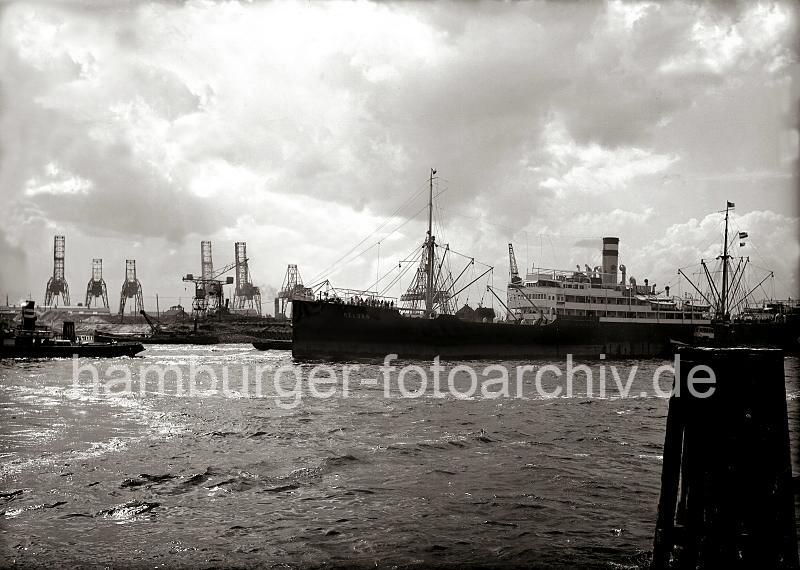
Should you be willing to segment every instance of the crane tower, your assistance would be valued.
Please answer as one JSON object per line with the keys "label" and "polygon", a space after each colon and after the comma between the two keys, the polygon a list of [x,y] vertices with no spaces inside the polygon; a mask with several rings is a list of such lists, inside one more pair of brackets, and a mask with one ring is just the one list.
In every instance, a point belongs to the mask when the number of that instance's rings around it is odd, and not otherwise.
{"label": "crane tower", "polygon": [[234,268],[235,264],[230,264],[215,272],[213,266],[211,241],[201,241],[201,274],[198,278],[191,274],[187,274],[182,280],[186,282],[192,282],[195,286],[195,294],[192,305],[192,316],[197,317],[204,317],[227,307],[225,302],[223,286],[234,282],[233,277],[228,277],[224,280],[219,279],[222,275]]}
{"label": "crane tower", "polygon": [[92,261],[92,274],[87,286],[85,301],[85,306],[90,309],[93,299],[95,302],[99,298],[104,308],[109,308],[107,292],[107,288],[102,275],[102,259],[94,258]]}
{"label": "crane tower", "polygon": [[254,310],[261,316],[261,300],[260,289],[252,284],[246,251],[246,242],[235,242],[235,277],[236,281],[234,299],[234,308],[242,310],[250,309]]}
{"label": "crane tower", "polygon": [[54,264],[53,275],[49,279],[46,287],[45,300],[45,306],[51,307],[60,295],[64,306],[70,305],[69,289],[65,277],[65,271],[64,267],[65,257],[65,237],[57,234],[54,238]]}
{"label": "crane tower", "polygon": [[141,285],[136,276],[136,261],[130,259],[126,261],[126,275],[121,290],[120,298],[119,315],[123,316],[127,299],[134,299],[134,309],[137,314],[144,310],[142,289]]}
{"label": "crane tower", "polygon": [[522,282],[521,277],[520,279],[518,268],[512,243],[508,243],[509,259],[510,284],[518,284]]}
{"label": "crane tower", "polygon": [[283,284],[274,301],[275,307],[275,316],[287,317],[287,306],[291,308],[291,303],[292,299],[312,300],[314,299],[313,289],[304,286],[298,268],[296,264],[289,264],[287,268],[287,272],[284,279]]}

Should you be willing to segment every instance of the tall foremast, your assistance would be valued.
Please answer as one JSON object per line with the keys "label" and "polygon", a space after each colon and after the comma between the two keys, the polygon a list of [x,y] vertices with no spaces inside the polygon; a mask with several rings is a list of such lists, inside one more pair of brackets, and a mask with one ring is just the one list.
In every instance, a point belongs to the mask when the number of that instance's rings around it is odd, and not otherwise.
{"label": "tall foremast", "polygon": [[431,167],[429,182],[428,227],[426,243],[427,253],[426,278],[425,299],[425,316],[429,318],[433,311],[434,297],[434,273],[433,266],[434,256],[435,238],[432,233],[433,194],[433,181],[436,170]]}

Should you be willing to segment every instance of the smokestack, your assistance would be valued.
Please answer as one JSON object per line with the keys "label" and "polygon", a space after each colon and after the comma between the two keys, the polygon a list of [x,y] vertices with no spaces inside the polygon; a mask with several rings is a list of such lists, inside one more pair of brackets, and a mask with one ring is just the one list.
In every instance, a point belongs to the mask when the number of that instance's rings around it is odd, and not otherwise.
{"label": "smokestack", "polygon": [[603,275],[602,284],[617,284],[618,254],[619,238],[615,237],[603,237],[602,261]]}

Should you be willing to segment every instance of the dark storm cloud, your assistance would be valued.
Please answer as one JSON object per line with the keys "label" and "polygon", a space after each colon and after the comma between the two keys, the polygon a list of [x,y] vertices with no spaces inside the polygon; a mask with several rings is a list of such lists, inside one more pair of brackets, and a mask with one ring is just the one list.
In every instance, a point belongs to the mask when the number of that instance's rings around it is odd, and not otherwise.
{"label": "dark storm cloud", "polygon": [[[7,201],[32,202],[46,219],[73,224],[84,229],[112,230],[133,236],[163,236],[172,240],[184,237],[189,231],[215,228],[226,220],[212,219],[205,204],[186,192],[186,182],[143,157],[130,127],[149,120],[150,113],[167,122],[197,109],[197,99],[169,71],[144,65],[133,65],[122,75],[112,66],[103,71],[109,81],[93,86],[94,68],[99,65],[92,53],[44,52],[34,66],[24,62],[14,50],[4,49],[0,55],[3,75],[1,134],[3,153],[0,159],[0,186]],[[82,25],[65,25],[61,33],[68,36],[86,31]],[[71,193],[68,189],[73,178],[86,181],[84,191]]]}
{"label": "dark storm cloud", "polygon": [[[685,220],[687,206],[710,207],[695,200],[699,186],[739,165],[743,167],[733,199],[744,194],[759,172],[791,178],[796,151],[796,92],[781,112],[774,106],[796,66],[791,47],[797,11],[792,4],[583,2],[358,4],[204,3],[53,5],[45,11],[24,3],[5,8],[0,23],[0,67],[3,73],[0,125],[0,190],[5,201],[40,218],[42,228],[65,224],[86,234],[162,238],[176,244],[205,237],[247,235],[267,248],[292,242],[291,257],[323,268],[423,186],[430,166],[438,168],[447,225],[465,244],[500,259],[507,240],[544,232],[586,236],[607,231],[631,231],[631,243],[659,238],[666,225]],[[759,141],[781,127],[780,113],[789,118],[780,143]],[[372,270],[363,264],[349,274],[361,278]],[[775,197],[766,207],[778,209],[785,199]],[[658,205],[658,219],[641,215]],[[270,261],[273,273],[288,260]],[[387,256],[406,246],[386,246]],[[721,123],[730,116],[730,133]]]}

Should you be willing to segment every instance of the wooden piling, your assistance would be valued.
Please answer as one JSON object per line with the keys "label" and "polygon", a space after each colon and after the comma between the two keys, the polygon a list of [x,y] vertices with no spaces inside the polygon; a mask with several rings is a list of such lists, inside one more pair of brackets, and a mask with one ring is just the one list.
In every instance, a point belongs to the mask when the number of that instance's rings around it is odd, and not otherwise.
{"label": "wooden piling", "polygon": [[[782,350],[774,349],[680,347],[678,351],[680,366],[669,403],[663,455],[662,480],[651,567],[655,570],[671,568],[799,568],[791,474],[790,450]],[[714,384],[697,384],[693,379],[711,376],[697,366],[705,366],[713,372]]]}

